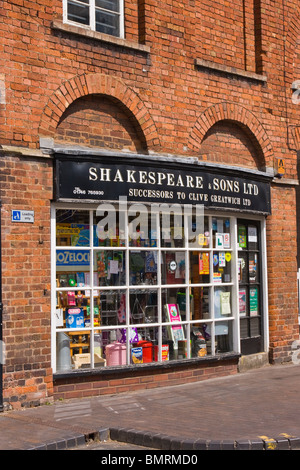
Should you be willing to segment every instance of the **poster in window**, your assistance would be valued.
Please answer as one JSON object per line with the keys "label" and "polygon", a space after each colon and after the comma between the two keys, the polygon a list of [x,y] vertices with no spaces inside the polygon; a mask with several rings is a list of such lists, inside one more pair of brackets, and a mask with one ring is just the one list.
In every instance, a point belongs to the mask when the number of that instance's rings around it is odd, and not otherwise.
{"label": "poster in window", "polygon": [[250,289],[250,316],[254,316],[258,315],[258,291],[257,287],[253,287],[251,288]]}
{"label": "poster in window", "polygon": [[223,236],[223,245],[224,249],[229,249],[230,247],[230,234],[228,233],[224,233]]}
{"label": "poster in window", "polygon": [[226,263],[225,252],[220,252],[219,255],[219,266],[221,267],[225,267],[226,265]]}
{"label": "poster in window", "polygon": [[255,253],[256,254],[251,254],[251,257],[249,254],[249,279],[251,283],[257,282],[257,266],[258,262],[257,258],[257,254]]}
{"label": "poster in window", "polygon": [[218,272],[214,272],[213,275],[213,282],[216,284],[221,284],[222,282],[222,273]]}
{"label": "poster in window", "polygon": [[222,249],[224,248],[223,239],[223,233],[216,233],[216,248]]}
{"label": "poster in window", "polygon": [[231,313],[230,296],[230,292],[222,292],[221,295],[221,315],[230,315]]}
{"label": "poster in window", "polygon": [[208,275],[209,273],[209,253],[199,253],[199,274],[202,275]]}
{"label": "poster in window", "polygon": [[246,289],[239,289],[239,315],[242,316],[246,316],[247,312],[247,308],[246,299],[247,299],[246,294]]}
{"label": "poster in window", "polygon": [[[178,349],[178,341],[186,339],[185,338],[183,328],[183,326],[178,324],[179,325],[171,325],[169,328],[170,336],[174,343],[174,349]],[[179,322],[181,321],[181,317],[179,311],[178,305],[176,304],[166,304],[167,317],[170,322]]]}
{"label": "poster in window", "polygon": [[248,229],[248,237],[249,249],[256,249],[257,247],[258,238],[257,235],[257,227],[255,226],[249,226]]}

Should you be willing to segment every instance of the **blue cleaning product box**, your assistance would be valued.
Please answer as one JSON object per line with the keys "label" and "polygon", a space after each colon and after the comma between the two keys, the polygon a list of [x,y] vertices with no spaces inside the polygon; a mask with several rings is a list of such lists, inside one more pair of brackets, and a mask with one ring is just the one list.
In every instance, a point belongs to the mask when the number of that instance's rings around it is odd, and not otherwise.
{"label": "blue cleaning product box", "polygon": [[66,314],[66,327],[69,328],[83,328],[84,326],[84,313],[82,308],[68,308]]}

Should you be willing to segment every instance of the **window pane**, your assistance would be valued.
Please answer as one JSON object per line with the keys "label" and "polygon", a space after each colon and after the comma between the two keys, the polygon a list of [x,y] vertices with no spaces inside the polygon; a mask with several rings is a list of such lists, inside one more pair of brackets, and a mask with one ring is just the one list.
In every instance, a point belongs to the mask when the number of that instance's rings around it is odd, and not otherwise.
{"label": "window pane", "polygon": [[162,214],[160,219],[161,235],[161,247],[184,247],[184,237],[183,216],[182,211],[180,207],[174,205],[174,211],[172,211],[172,206],[170,206],[170,210]]}
{"label": "window pane", "polygon": [[249,323],[247,318],[244,318],[240,320],[240,335],[241,339],[245,339],[245,338],[249,337],[249,332],[248,327],[249,327],[248,323]]}
{"label": "window pane", "polygon": [[62,290],[57,292],[56,322],[56,328],[77,328],[90,327],[90,290],[69,290]]}
{"label": "window pane", "polygon": [[185,252],[174,252],[169,251],[167,252],[162,252],[161,261],[162,284],[185,284]]}
{"label": "window pane", "polygon": [[179,317],[180,315],[180,320],[186,320],[186,288],[163,288],[161,291],[162,315],[162,322],[170,322],[170,316],[168,312],[168,306],[172,305],[176,305],[178,309]]}
{"label": "window pane", "polygon": [[125,285],[126,280],[125,269],[125,251],[119,250],[103,250],[99,251],[97,250],[94,254],[94,286],[120,286]]}
{"label": "window pane", "polygon": [[120,34],[119,20],[119,16],[120,15],[107,12],[97,10],[96,13],[96,31],[115,36],[119,36]]}
{"label": "window pane", "polygon": [[215,327],[215,343],[216,353],[222,353],[229,352],[233,351],[233,330],[232,326],[233,326],[232,322],[228,321],[226,322],[216,322]]}
{"label": "window pane", "polygon": [[231,316],[232,314],[232,308],[231,304],[232,304],[231,288],[229,287],[219,287],[214,289],[214,318],[218,319],[219,318],[223,318],[227,316]]}
{"label": "window pane", "polygon": [[120,325],[125,324],[126,320],[126,295],[124,291],[120,290],[104,290],[100,291],[96,291],[94,299],[94,317],[95,315],[94,324],[96,326],[99,324],[104,326],[115,325]]}
{"label": "window pane", "polygon": [[[189,246],[195,248],[201,249],[201,248],[205,249],[210,247],[210,239],[209,224],[209,220],[207,216],[199,216],[199,219],[195,216],[191,218],[189,216],[188,220]],[[195,233],[195,236],[191,235]]]}
{"label": "window pane", "polygon": [[81,5],[78,3],[73,2],[75,1],[69,1],[68,4],[68,20],[76,22],[81,24],[88,25],[89,25],[90,20],[89,19],[89,6]]}
{"label": "window pane", "polygon": [[118,12],[120,11],[119,2],[119,0],[95,0],[95,3],[96,7],[100,7],[100,8],[113,11]]}
{"label": "window pane", "polygon": [[158,360],[159,356],[158,351],[158,328],[136,328],[137,341],[133,341],[131,344],[131,361],[133,364],[146,363],[150,363]]}
{"label": "window pane", "polygon": [[157,247],[157,232],[158,234],[156,219],[155,214],[148,213],[144,212],[139,212],[139,204],[133,204],[128,212],[128,220],[129,224],[128,228],[129,236],[129,246],[134,247]]}
{"label": "window pane", "polygon": [[219,217],[217,218],[213,218],[212,221],[213,238],[214,244],[214,248],[221,249],[228,249],[231,247],[230,230],[230,219],[226,217],[227,218],[223,218]]}
{"label": "window pane", "polygon": [[130,284],[133,285],[152,285],[157,284],[157,251],[144,251],[138,250],[136,251],[131,251],[129,255],[129,266]]}
{"label": "window pane", "polygon": [[[174,345],[175,351],[175,355],[177,350],[177,359],[187,359],[188,357],[188,353],[187,348],[188,346],[187,339],[178,339],[178,342],[175,338]],[[182,329],[184,333],[186,328],[187,327],[183,326],[182,325]],[[177,349],[176,347],[177,345]]]}
{"label": "window pane", "polygon": [[88,211],[84,211],[64,210],[57,210],[56,238],[56,246],[89,246],[90,238],[89,227],[90,229],[89,220],[89,215]]}
{"label": "window pane", "polygon": [[150,289],[150,290],[147,289],[143,290],[135,289],[130,292],[130,324],[149,323],[158,322],[158,301],[157,290]]}
{"label": "window pane", "polygon": [[207,333],[207,325],[203,324],[195,324],[191,326],[191,357],[203,357],[211,355],[211,339],[210,334]]}
{"label": "window pane", "polygon": [[192,287],[190,297],[190,320],[198,320],[207,319],[211,318],[210,295],[211,288],[205,287]]}
{"label": "window pane", "polygon": [[258,318],[254,318],[250,319],[250,336],[253,337],[261,335],[260,318],[261,317],[256,317]]}
{"label": "window pane", "polygon": [[93,243],[94,247],[100,246],[121,247],[125,247],[125,223],[121,213],[119,213],[112,205],[111,210],[107,210],[103,209],[103,215],[94,215],[94,232]]}
{"label": "window pane", "polygon": [[228,283],[232,281],[231,274],[231,256],[232,258],[231,252],[220,251],[213,253],[213,279],[214,283]]}
{"label": "window pane", "polygon": [[189,253],[190,263],[190,282],[194,284],[197,283],[210,283],[210,252],[205,252],[193,251]]}

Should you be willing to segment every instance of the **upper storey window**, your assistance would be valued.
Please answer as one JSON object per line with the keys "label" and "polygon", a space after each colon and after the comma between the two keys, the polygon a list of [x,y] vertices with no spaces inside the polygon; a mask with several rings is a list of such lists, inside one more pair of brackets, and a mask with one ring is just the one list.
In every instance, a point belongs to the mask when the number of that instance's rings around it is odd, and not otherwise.
{"label": "upper storey window", "polygon": [[123,0],[64,0],[64,18],[65,22],[79,25],[90,28],[92,30],[117,37],[124,37],[123,18]]}

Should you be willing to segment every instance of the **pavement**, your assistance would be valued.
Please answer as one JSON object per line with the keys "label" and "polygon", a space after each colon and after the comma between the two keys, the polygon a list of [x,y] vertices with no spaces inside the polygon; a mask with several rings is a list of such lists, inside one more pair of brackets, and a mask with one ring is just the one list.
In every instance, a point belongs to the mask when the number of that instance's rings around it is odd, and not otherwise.
{"label": "pavement", "polygon": [[268,365],[261,368],[247,371],[232,376],[215,378],[189,384],[143,390],[115,395],[104,395],[95,397],[60,401],[38,407],[0,413],[0,450],[75,450],[83,446],[88,442],[102,442],[113,449],[119,441],[126,449],[126,444],[140,446],[144,449],[175,450],[300,450],[300,365],[292,364],[284,365]]}

